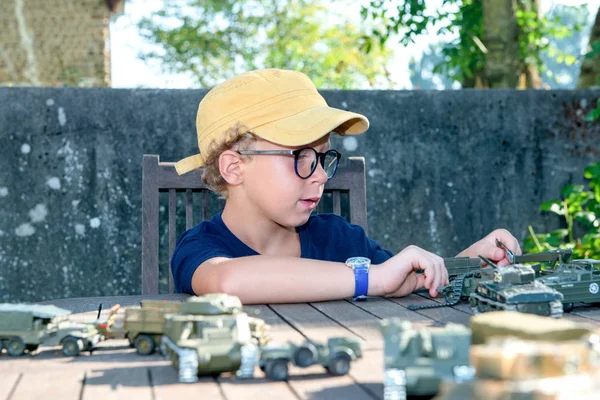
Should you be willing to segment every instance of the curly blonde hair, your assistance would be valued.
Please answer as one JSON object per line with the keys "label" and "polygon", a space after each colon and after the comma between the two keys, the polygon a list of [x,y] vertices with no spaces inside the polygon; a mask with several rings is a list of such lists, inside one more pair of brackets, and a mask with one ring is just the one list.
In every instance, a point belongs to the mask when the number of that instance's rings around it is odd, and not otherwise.
{"label": "curly blonde hair", "polygon": [[[219,162],[220,155],[227,150],[248,150],[252,144],[256,142],[259,138],[251,132],[244,126],[238,123],[234,126],[226,130],[221,139],[213,141],[210,145],[209,156],[205,159],[205,163],[202,169],[202,180],[208,188],[223,198],[228,198],[228,193],[226,183],[220,173]],[[251,156],[241,156],[246,160]]]}

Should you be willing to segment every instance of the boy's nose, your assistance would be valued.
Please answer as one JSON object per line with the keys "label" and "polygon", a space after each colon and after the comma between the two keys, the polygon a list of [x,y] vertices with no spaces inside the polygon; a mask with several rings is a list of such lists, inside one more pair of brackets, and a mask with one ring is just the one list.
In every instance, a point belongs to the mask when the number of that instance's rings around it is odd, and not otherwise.
{"label": "boy's nose", "polygon": [[327,175],[324,169],[321,164],[322,163],[317,163],[317,166],[314,172],[311,177],[313,181],[316,181],[322,184],[326,183],[328,179]]}

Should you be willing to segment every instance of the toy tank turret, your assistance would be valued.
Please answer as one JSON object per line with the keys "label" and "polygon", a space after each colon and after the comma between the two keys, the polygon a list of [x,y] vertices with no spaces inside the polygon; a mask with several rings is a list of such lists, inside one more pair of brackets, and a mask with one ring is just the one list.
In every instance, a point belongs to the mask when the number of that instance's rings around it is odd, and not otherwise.
{"label": "toy tank turret", "polygon": [[470,303],[474,313],[505,310],[515,311],[559,318],[563,313],[562,301],[564,296],[559,292],[535,280],[535,271],[531,266],[519,264],[499,268],[485,258],[480,257],[495,268],[493,281],[481,281],[474,292],[470,296]]}
{"label": "toy tank turret", "polygon": [[198,297],[191,297],[181,305],[181,313],[185,314],[202,315],[213,315],[234,314],[242,311],[242,304],[238,297],[220,293],[209,294]]}
{"label": "toy tank turret", "polygon": [[385,362],[384,399],[406,398],[406,394],[411,395],[432,395],[438,392],[441,382],[446,380],[455,381],[469,380],[475,374],[469,363],[469,349],[471,342],[471,331],[466,326],[455,324],[449,324],[442,328],[427,328],[417,329],[413,328],[410,322],[396,319],[383,320],[381,325],[384,341]]}

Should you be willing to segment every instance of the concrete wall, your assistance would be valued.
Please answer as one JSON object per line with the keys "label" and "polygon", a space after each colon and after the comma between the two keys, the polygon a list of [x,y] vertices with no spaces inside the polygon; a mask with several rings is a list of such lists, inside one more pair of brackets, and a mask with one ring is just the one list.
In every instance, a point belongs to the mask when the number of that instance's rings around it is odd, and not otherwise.
{"label": "concrete wall", "polygon": [[[143,153],[160,154],[163,161],[174,161],[196,152],[194,115],[205,90],[135,90],[56,88],[0,88],[0,301],[31,301],[76,296],[136,294],[140,288],[141,162]],[[371,120],[371,129],[365,135],[335,139],[334,145],[345,155],[363,155],[367,158],[369,227],[372,237],[396,253],[408,244],[416,244],[444,256],[452,256],[498,226],[507,228],[523,241],[530,223],[538,232],[557,227],[559,218],[538,212],[539,203],[558,197],[563,184],[583,181],[583,168],[599,158],[600,128],[582,120],[600,95],[599,91],[487,91],[469,90],[442,92],[383,91],[323,92],[330,105],[364,113]]]}
{"label": "concrete wall", "polygon": [[109,18],[112,14],[111,9],[118,12],[122,9],[123,1],[89,0],[2,0],[0,4],[0,69],[0,85],[69,86],[110,86],[110,52],[108,47],[109,39]]}

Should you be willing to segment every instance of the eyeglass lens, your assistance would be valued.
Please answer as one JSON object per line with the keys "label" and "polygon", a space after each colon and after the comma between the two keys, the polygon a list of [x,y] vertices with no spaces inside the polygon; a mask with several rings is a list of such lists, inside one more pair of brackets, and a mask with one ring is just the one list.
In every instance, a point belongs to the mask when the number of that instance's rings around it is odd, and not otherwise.
{"label": "eyeglass lens", "polygon": [[[297,173],[303,178],[307,178],[313,173],[317,166],[317,152],[311,148],[306,148],[299,153],[297,159]],[[329,151],[325,153],[322,166],[326,173],[328,178],[331,178],[334,174],[336,170],[338,161],[337,155],[335,151]]]}

